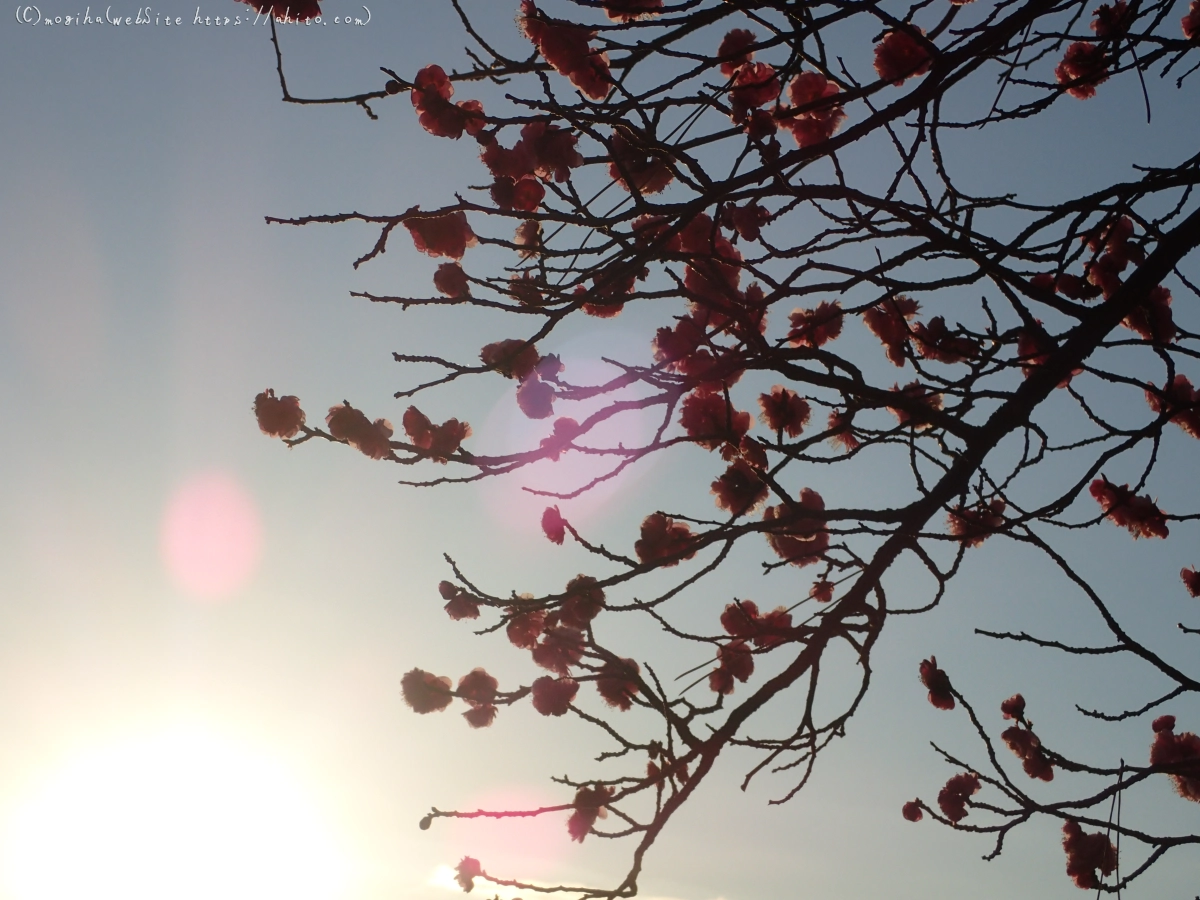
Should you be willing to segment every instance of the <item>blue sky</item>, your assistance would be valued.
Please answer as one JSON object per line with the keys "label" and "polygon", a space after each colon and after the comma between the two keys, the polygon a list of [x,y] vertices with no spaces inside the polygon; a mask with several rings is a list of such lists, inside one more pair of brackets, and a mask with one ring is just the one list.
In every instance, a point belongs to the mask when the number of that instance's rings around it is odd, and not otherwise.
{"label": "blue sky", "polygon": [[[259,435],[249,407],[264,387],[301,396],[311,417],[341,399],[398,423],[405,405],[390,396],[406,384],[391,351],[494,340],[489,324],[369,305],[348,292],[425,293],[435,264],[397,237],[384,257],[356,271],[350,266],[376,239],[366,226],[267,227],[262,217],[345,211],[388,213],[446,202],[462,185],[484,180],[473,149],[422,133],[404,95],[377,104],[378,122],[351,106],[305,107],[282,104],[265,28],[194,26],[195,4],[164,2],[153,13],[184,17],[180,28],[0,24],[0,412],[5,420],[0,510],[0,825],[32,834],[30,810],[79,771],[102,783],[178,751],[180,772],[215,759],[253,784],[279,784],[278,793],[232,792],[219,804],[233,824],[285,808],[312,829],[262,854],[262,896],[282,895],[316,855],[337,857],[336,874],[307,886],[319,900],[449,897],[435,873],[467,853],[514,877],[608,883],[621,867],[620,846],[569,843],[564,826],[415,825],[427,808],[563,801],[547,775],[583,770],[604,743],[577,724],[504,709],[491,730],[471,731],[455,713],[417,718],[400,702],[399,677],[414,665],[456,677],[481,664],[510,685],[535,676],[524,656],[446,619],[436,589],[448,551],[493,591],[550,589],[589,565],[580,552],[547,544],[516,484],[429,491],[398,487],[393,469],[324,443],[290,450]],[[766,806],[783,784],[767,780],[741,794],[737,758],[696,796],[649,857],[642,893],[681,900],[804,898],[1073,896],[1054,825],[1039,822],[1015,834],[1002,858],[983,864],[984,840],[900,819],[900,804],[918,794],[930,801],[947,776],[927,741],[980,755],[964,720],[932,711],[916,681],[916,662],[933,652],[982,709],[1022,689],[1059,742],[1104,763],[1145,757],[1149,727],[1110,731],[1080,721],[1072,705],[1137,703],[1159,687],[1133,666],[1082,664],[983,641],[973,627],[1015,627],[1097,637],[1079,602],[1035,560],[993,540],[972,555],[943,607],[926,618],[894,622],[876,654],[876,686],[846,738],[822,759],[815,782],[787,806]],[[1169,163],[1200,141],[1193,103],[1155,84],[1155,123],[1142,125],[1139,88],[1127,79],[1088,104],[1062,103],[1053,127],[1023,122],[997,132],[989,155],[965,142],[960,151],[974,184],[992,190],[1013,182],[1040,199],[1075,192],[1138,163]],[[283,30],[291,90],[312,97],[379,88],[382,64],[410,76],[423,64],[463,65],[462,38],[448,4],[399,1],[371,9],[371,24]],[[1190,613],[1175,578],[1181,556],[1200,563],[1195,522],[1164,544],[1133,543],[1113,528],[1067,543],[1125,614],[1179,660],[1196,657],[1171,629]],[[231,592],[213,600],[168,565],[163,525],[187,491],[209,489],[242,510],[253,553]],[[676,469],[647,467],[580,515],[596,536],[626,544],[639,518],[707,468],[698,453]],[[507,385],[495,379],[429,408],[432,418],[469,418],[480,446],[530,439]],[[599,355],[647,353],[649,333],[669,312],[585,322],[555,346],[578,371],[599,371]],[[769,607],[795,585],[758,585],[758,556],[745,552],[706,588],[718,597],[749,590]],[[1164,778],[1125,812],[1161,826],[1197,829],[1196,809],[1173,797]],[[1181,507],[1197,497],[1195,447],[1173,432],[1163,447],[1181,481],[1155,486]],[[1194,858],[1180,857],[1146,878],[1135,895],[1174,898],[1194,888]],[[51,898],[10,854],[0,884],[3,900]],[[146,828],[143,821],[95,813],[123,803],[99,792],[90,812],[99,831]],[[516,42],[510,3],[480,5],[483,26]],[[872,481],[830,482],[831,501],[846,505]],[[47,0],[42,15],[80,15],[88,4]],[[85,866],[68,842],[49,868]],[[1194,730],[1200,710],[1194,700],[1171,707]],[[201,15],[236,14],[235,3],[207,0]],[[329,16],[361,8],[329,0]],[[138,814],[171,816],[172,803]],[[679,672],[700,661],[676,656]]]}

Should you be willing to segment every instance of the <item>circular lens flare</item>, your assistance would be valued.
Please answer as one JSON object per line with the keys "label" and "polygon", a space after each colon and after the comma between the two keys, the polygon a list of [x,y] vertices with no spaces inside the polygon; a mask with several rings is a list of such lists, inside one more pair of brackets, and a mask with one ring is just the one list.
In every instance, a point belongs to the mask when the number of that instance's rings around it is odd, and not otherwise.
{"label": "circular lens flare", "polygon": [[[655,467],[659,455],[653,454],[611,478],[605,478],[627,458],[620,451],[648,445],[661,422],[662,406],[649,409],[630,408],[595,427],[581,442],[584,446],[612,451],[603,455],[565,451],[558,460],[545,459],[526,467],[513,477],[487,479],[481,487],[486,509],[509,532],[525,538],[539,534],[542,511],[549,505],[561,504],[563,515],[578,526],[609,513]],[[534,421],[523,415],[514,401],[515,383],[499,400],[481,431],[480,443],[488,442],[500,452],[522,452],[537,448],[541,440],[551,434],[555,417],[563,416],[582,421],[616,398],[601,397],[579,403],[556,403],[553,417]],[[618,371],[601,357],[636,359],[645,349],[630,333],[610,329],[601,345],[594,336],[572,339],[558,350],[566,366],[564,377],[575,384],[602,384],[611,380]],[[595,481],[591,488],[568,502],[528,492],[523,485],[549,492],[569,493]]]}
{"label": "circular lens flare", "polygon": [[201,599],[216,600],[225,598],[243,587],[253,573],[260,555],[262,536],[260,517],[255,502],[233,477],[223,472],[205,472],[190,477],[177,488],[169,500],[161,525],[160,546],[163,561],[173,581],[186,592]]}

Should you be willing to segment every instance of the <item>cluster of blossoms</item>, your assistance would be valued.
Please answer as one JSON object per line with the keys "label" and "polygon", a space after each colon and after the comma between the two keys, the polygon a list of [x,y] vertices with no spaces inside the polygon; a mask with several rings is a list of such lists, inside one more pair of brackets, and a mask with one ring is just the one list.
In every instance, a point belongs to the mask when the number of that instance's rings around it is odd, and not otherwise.
{"label": "cluster of blossoms", "polygon": [[1091,23],[1091,29],[1096,33],[1097,42],[1079,41],[1071,44],[1055,71],[1056,81],[1065,87],[1066,92],[1077,99],[1090,99],[1096,95],[1096,87],[1107,80],[1110,60],[1105,48],[1111,46],[1127,32],[1131,22],[1127,2],[1120,0],[1112,6],[1105,4],[1094,11],[1096,17]]}
{"label": "cluster of blossoms", "polygon": [[767,63],[754,61],[757,36],[747,29],[733,29],[725,35],[717,50],[721,73],[730,79],[728,93],[732,121],[741,127],[751,139],[770,141],[762,146],[768,158],[776,157],[780,149],[774,135],[779,128],[790,130],[798,146],[804,148],[825,142],[837,132],[846,117],[843,106],[834,99],[842,90],[824,75],[815,71],[801,72],[787,85],[788,107],[778,102],[783,92],[782,84],[774,67]]}
{"label": "cluster of blossoms", "polygon": [[1115,870],[1117,862],[1117,852],[1108,836],[1101,833],[1084,833],[1078,823],[1068,820],[1063,826],[1063,847],[1067,857],[1067,873],[1074,881],[1077,887],[1090,890],[1097,889],[1100,885],[1100,879],[1097,874],[1108,875]]}
{"label": "cluster of blossoms", "polygon": [[1135,495],[1128,485],[1116,485],[1102,477],[1093,481],[1089,489],[1091,494],[1102,507],[1105,516],[1116,525],[1127,528],[1135,539],[1141,537],[1153,537],[1166,538],[1169,533],[1165,514],[1149,496]]}
{"label": "cluster of blossoms", "polygon": [[1154,720],[1152,727],[1155,734],[1150,753],[1150,765],[1168,767],[1168,772],[1180,797],[1200,803],[1200,737],[1190,732],[1174,734],[1176,720],[1174,716],[1164,715]]}
{"label": "cluster of blossoms", "polygon": [[1200,391],[1193,387],[1189,379],[1181,374],[1176,374],[1169,384],[1160,389],[1151,385],[1146,392],[1146,398],[1149,405],[1154,412],[1159,414],[1170,413],[1170,421],[1176,424],[1191,436],[1200,439]]}
{"label": "cluster of blossoms", "polygon": [[[546,716],[562,716],[575,698],[579,684],[570,671],[582,662],[586,644],[585,631],[605,606],[605,593],[592,576],[580,575],[569,581],[555,610],[529,605],[527,597],[516,598],[517,602],[505,610],[507,635],[513,646],[530,651],[534,663],[559,677],[544,676],[534,681],[529,691],[507,694],[508,703],[530,692],[535,710]],[[449,692],[450,681],[419,670],[412,670],[401,684],[407,704],[420,714],[445,709],[455,695],[473,704],[466,716],[474,728],[489,725],[495,715],[496,683],[480,669],[461,680],[456,692]],[[590,676],[607,705],[628,710],[639,691],[639,665],[631,659],[608,659]],[[445,580],[438,585],[448,615],[455,620],[479,618],[481,599]]]}
{"label": "cluster of blossoms", "polygon": [[1081,40],[1069,46],[1062,60],[1055,69],[1055,75],[1058,83],[1065,86],[1068,94],[1079,99],[1089,99],[1095,96],[1097,86],[1107,80],[1109,60],[1102,46],[1096,43]]}
{"label": "cluster of blossoms", "polygon": [[[1200,803],[1200,737],[1190,732],[1175,734],[1176,717],[1164,714],[1151,723],[1154,736],[1149,755],[1149,764],[1162,769],[1172,780],[1179,795],[1185,799]],[[1080,889],[1097,889],[1102,876],[1110,875],[1116,868],[1116,851],[1106,834],[1086,834],[1076,822],[1068,820],[1063,829],[1063,846],[1067,856],[1067,873]],[[1054,779],[1053,764],[1027,718],[1025,698],[1019,692],[1000,704],[1001,717],[1014,723],[1000,734],[1006,746],[1021,760],[1024,771],[1031,778],[1048,782]],[[955,825],[968,815],[968,801],[981,787],[979,776],[973,772],[962,772],[951,777],[939,792],[937,803],[944,817]],[[956,706],[949,678],[932,657],[919,664],[920,681],[929,690],[928,699],[936,709],[951,710]],[[903,804],[902,815],[908,822],[922,821],[925,807],[918,799]],[[1200,596],[1200,577],[1195,570],[1185,569],[1181,574],[1193,596]]]}
{"label": "cluster of blossoms", "polygon": [[452,454],[458,451],[462,442],[471,435],[470,425],[455,418],[448,419],[440,425],[433,425],[429,419],[414,406],[410,406],[403,415],[402,424],[406,434],[415,447],[426,452],[431,460],[444,464]]}
{"label": "cluster of blossoms", "polygon": [[939,792],[937,802],[942,814],[952,823],[956,824],[968,815],[967,805],[969,798],[980,790],[980,781],[977,774],[969,772],[955,774],[949,779]]}
{"label": "cluster of blossoms", "polygon": [[927,322],[912,321],[920,308],[916,300],[901,294],[886,299],[872,306],[863,313],[863,321],[884,346],[887,357],[896,367],[903,367],[907,362],[910,346],[923,359],[952,365],[966,362],[977,357],[981,348],[976,340],[950,329],[942,316],[936,316]]}
{"label": "cluster of blossoms", "polygon": [[[382,418],[372,421],[361,411],[345,402],[329,408],[325,423],[332,438],[347,443],[371,459],[385,459],[394,457],[391,441],[394,430],[391,422]],[[470,425],[453,418],[436,426],[415,407],[409,407],[403,418],[403,427],[414,448],[433,461],[444,463],[459,450],[461,442],[471,435]],[[294,438],[305,426],[305,414],[296,396],[276,397],[273,389],[268,389],[255,397],[254,410],[260,430],[268,436],[286,439]]]}
{"label": "cluster of blossoms", "polygon": [[753,646],[766,651],[788,641],[792,634],[792,616],[783,606],[764,614],[760,613],[756,603],[750,600],[740,600],[727,605],[720,617],[720,623],[732,639],[718,648],[717,665],[709,674],[709,686],[715,693],[726,695],[733,693],[736,681],[746,682],[754,672]]}
{"label": "cluster of blossoms", "polygon": [[1046,756],[1040,740],[1025,717],[1025,700],[1021,694],[1015,694],[1000,705],[1003,718],[1015,720],[1015,724],[1002,732],[1001,737],[1010,750],[1021,760],[1025,773],[1032,778],[1048,782],[1053,780],[1054,772],[1051,762]]}
{"label": "cluster of blossoms", "polygon": [[[1110,62],[1106,47],[1113,46],[1128,33],[1133,17],[1125,0],[1119,0],[1111,5],[1105,3],[1095,10],[1091,26],[1097,40],[1071,43],[1055,72],[1058,83],[1065,86],[1067,93],[1079,99],[1089,99],[1096,95],[1096,87],[1107,80]],[[1200,0],[1192,0],[1188,12],[1181,20],[1181,27],[1184,37],[1191,42],[1200,39]]]}
{"label": "cluster of blossoms", "polygon": [[330,433],[335,439],[344,441],[372,459],[383,459],[392,456],[390,441],[393,432],[392,424],[387,420],[380,418],[372,422],[365,414],[345,402],[330,408],[326,418],[326,423]]}
{"label": "cluster of blossoms", "polygon": [[[584,94],[594,100],[601,100],[607,95],[612,83],[607,54],[591,48],[589,42],[597,36],[595,31],[579,25],[552,20],[539,10],[533,0],[522,0],[518,23],[524,35],[536,46],[538,51],[547,62]],[[615,5],[628,7],[633,4],[624,3]]]}
{"label": "cluster of blossoms", "polygon": [[[564,367],[557,355],[539,356],[535,344],[517,339],[509,339],[484,345],[479,356],[486,367],[518,382],[516,397],[519,408],[531,419],[544,419],[553,415],[553,405],[556,395],[553,385]],[[559,419],[555,424],[555,432],[565,445],[578,434],[578,426],[573,419]]]}
{"label": "cluster of blossoms", "polygon": [[415,78],[410,95],[411,101],[418,114],[421,125],[428,133],[457,140],[465,132],[473,136],[479,134],[486,126],[482,104],[476,100],[461,101],[455,104],[450,101],[455,89],[441,66],[431,65],[420,70]]}

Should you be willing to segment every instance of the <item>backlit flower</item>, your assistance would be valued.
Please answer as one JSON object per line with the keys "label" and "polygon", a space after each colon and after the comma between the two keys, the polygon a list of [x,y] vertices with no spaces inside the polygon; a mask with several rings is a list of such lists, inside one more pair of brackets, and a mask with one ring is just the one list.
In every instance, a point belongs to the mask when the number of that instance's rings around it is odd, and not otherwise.
{"label": "backlit flower", "polygon": [[305,422],[305,413],[301,408],[297,397],[289,395],[277,398],[273,389],[268,389],[255,397],[254,410],[257,422],[261,432],[270,437],[291,438],[298,434]]}
{"label": "backlit flower", "polygon": [[443,710],[451,704],[452,700],[450,678],[443,676],[439,677],[415,667],[401,678],[402,695],[405,703],[417,713],[424,714]]}

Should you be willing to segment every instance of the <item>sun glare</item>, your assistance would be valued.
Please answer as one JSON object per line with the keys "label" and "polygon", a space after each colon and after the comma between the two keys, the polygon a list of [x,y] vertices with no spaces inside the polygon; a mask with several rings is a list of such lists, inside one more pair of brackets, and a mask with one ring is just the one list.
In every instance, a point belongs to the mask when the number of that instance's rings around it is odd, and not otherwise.
{"label": "sun glare", "polygon": [[6,896],[16,900],[286,900],[335,900],[345,895],[349,870],[332,834],[300,787],[280,765],[253,751],[200,729],[177,730],[96,750],[67,763],[27,800],[10,822],[3,849]]}

